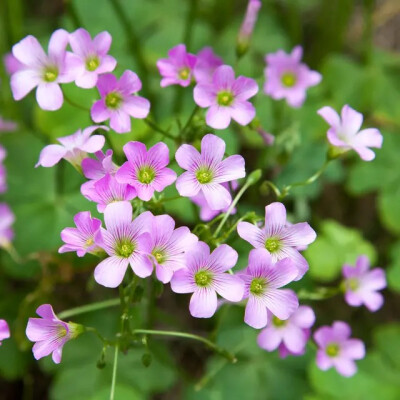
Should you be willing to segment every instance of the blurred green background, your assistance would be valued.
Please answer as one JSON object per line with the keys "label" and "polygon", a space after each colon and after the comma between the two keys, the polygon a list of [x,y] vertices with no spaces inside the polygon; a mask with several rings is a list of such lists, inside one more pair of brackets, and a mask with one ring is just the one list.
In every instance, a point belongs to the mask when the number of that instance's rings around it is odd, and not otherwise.
{"label": "blurred green background", "polygon": [[[331,166],[319,181],[305,188],[297,189],[284,201],[294,222],[308,220],[318,233],[318,240],[304,253],[310,264],[310,272],[297,286],[311,290],[320,285],[337,285],[343,262],[354,262],[358,254],[368,254],[374,264],[386,268],[388,279],[384,308],[374,314],[347,306],[340,296],[321,302],[309,303],[317,313],[316,327],[340,319],[351,324],[354,336],[366,341],[368,356],[359,363],[359,373],[351,379],[342,378],[334,371],[320,372],[314,364],[315,351],[311,346],[305,356],[283,360],[258,348],[255,339],[258,332],[243,324],[243,311],[240,307],[223,308],[212,321],[190,319],[187,297],[174,295],[167,285],[154,302],[148,300],[155,289],[144,281],[145,296],[139,308],[132,310],[133,324],[139,327],[156,327],[180,329],[210,337],[237,354],[239,362],[233,365],[207,351],[201,344],[176,340],[150,339],[147,348],[139,346],[120,358],[116,395],[117,400],[167,399],[233,399],[270,400],[295,399],[318,400],[342,399],[365,400],[400,400],[400,301],[400,55],[400,5],[398,0],[264,0],[249,51],[236,67],[237,73],[252,77],[262,86],[265,54],[282,48],[288,51],[298,44],[305,46],[305,62],[323,74],[322,84],[309,90],[307,101],[301,109],[294,110],[259,93],[256,98],[257,116],[266,130],[278,136],[274,147],[266,148],[256,132],[234,125],[218,133],[227,143],[229,154],[239,153],[245,156],[247,171],[262,167],[264,177],[280,186],[304,179],[313,174],[325,160],[327,124],[315,113],[321,106],[330,105],[338,110],[346,103],[364,114],[366,125],[380,128],[385,143],[372,163],[363,162],[353,153]],[[79,189],[84,180],[66,163],[50,169],[34,169],[41,147],[90,124],[89,114],[66,103],[58,112],[45,112],[38,107],[32,94],[18,104],[12,100],[6,72],[1,65],[0,116],[19,123],[17,132],[0,135],[0,142],[7,150],[8,191],[0,200],[8,202],[16,215],[15,246],[23,261],[16,263],[5,251],[0,251],[0,317],[10,321],[13,336],[0,347],[0,399],[100,400],[109,398],[112,353],[106,355],[106,368],[99,370],[96,366],[102,345],[87,335],[65,345],[62,364],[55,366],[48,358],[36,363],[24,334],[26,322],[39,304],[50,302],[56,311],[117,296],[116,291],[95,285],[92,275],[96,260],[92,255],[79,260],[74,254],[57,255],[61,229],[72,224],[74,213],[89,209],[96,215],[95,206],[80,195]],[[192,53],[211,45],[227,64],[235,63],[235,40],[248,2],[243,0],[0,0],[0,55],[8,53],[13,44],[31,33],[46,46],[52,32],[59,27],[72,31],[82,26],[94,35],[104,30],[111,32],[113,42],[110,53],[118,60],[117,75],[129,68],[138,73],[143,82],[142,94],[151,99],[153,116],[160,126],[176,128],[176,114],[184,123],[194,107],[191,90],[172,87],[161,89],[156,64],[175,45],[185,42]],[[96,327],[105,335],[114,335],[118,328],[117,308],[73,319]],[[262,184],[251,188],[243,198],[238,212],[253,210],[262,215],[264,206],[276,199]],[[124,135],[112,134],[111,141],[119,150],[128,140],[141,140],[151,145],[162,138],[139,121],[133,121],[132,133]],[[168,204],[166,210],[182,224],[194,226],[198,215],[186,198]],[[88,108],[97,95],[96,90],[83,90],[64,84],[69,97]],[[250,247],[242,240],[235,238],[229,243],[240,252],[239,268],[245,266]],[[152,364],[146,368],[142,363],[143,354],[151,354]],[[176,189],[170,186],[166,193],[174,197]],[[176,144],[167,141],[173,154]]]}

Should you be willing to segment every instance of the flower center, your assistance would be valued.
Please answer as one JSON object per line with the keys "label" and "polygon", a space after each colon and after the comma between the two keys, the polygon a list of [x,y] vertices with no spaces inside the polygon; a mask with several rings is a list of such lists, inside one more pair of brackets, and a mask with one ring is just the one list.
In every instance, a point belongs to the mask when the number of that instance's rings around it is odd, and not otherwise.
{"label": "flower center", "polygon": [[222,106],[227,106],[231,105],[234,99],[233,93],[229,91],[220,91],[217,95],[217,103]]}
{"label": "flower center", "polygon": [[59,73],[58,68],[55,66],[50,66],[46,68],[43,75],[43,77],[44,81],[50,83],[50,82],[54,82],[57,78]]}
{"label": "flower center", "polygon": [[332,343],[328,345],[325,350],[327,355],[330,357],[336,357],[339,353],[340,349],[339,345],[335,343]]}
{"label": "flower center", "polygon": [[68,332],[66,328],[64,328],[66,327],[65,326],[61,325],[61,324],[57,326],[57,337],[61,338],[66,336]]}
{"label": "flower center", "polygon": [[272,322],[275,327],[281,327],[285,326],[287,322],[286,320],[282,320],[275,316],[273,316],[272,321]]}
{"label": "flower center", "polygon": [[207,287],[212,281],[212,273],[206,270],[200,270],[194,275],[194,279],[197,286],[203,287]]}
{"label": "flower center", "polygon": [[199,183],[204,184],[210,183],[212,181],[213,177],[212,171],[208,168],[206,167],[204,168],[200,168],[196,173],[196,177]]}
{"label": "flower center", "polygon": [[359,282],[358,279],[354,278],[349,278],[351,279],[347,279],[346,282],[348,289],[352,290],[350,291],[355,291],[357,290],[359,286]]}
{"label": "flower center", "polygon": [[181,68],[178,73],[179,78],[183,80],[187,80],[189,78],[190,74],[190,69],[187,67],[183,67],[185,68]]}
{"label": "flower center", "polygon": [[251,281],[250,288],[250,293],[257,296],[263,294],[265,289],[267,285],[267,282],[265,278],[255,278]]}
{"label": "flower center", "polygon": [[158,264],[162,264],[166,259],[166,255],[165,254],[162,250],[158,249],[155,249],[152,253],[152,254],[155,258]]}
{"label": "flower center", "polygon": [[99,67],[100,63],[100,61],[98,57],[96,56],[91,56],[86,59],[86,69],[89,71],[94,71]]}
{"label": "flower center", "polygon": [[123,99],[120,93],[116,92],[111,92],[107,94],[105,98],[105,103],[108,109],[109,108],[114,109],[118,109],[120,106]]}
{"label": "flower center", "polygon": [[140,183],[145,184],[150,184],[154,179],[156,174],[154,169],[152,167],[148,166],[145,166],[140,168],[137,174],[137,177]]}
{"label": "flower center", "polygon": [[134,251],[136,247],[135,243],[128,239],[122,239],[117,245],[115,251],[117,255],[124,258],[128,258]]}
{"label": "flower center", "polygon": [[265,248],[271,253],[273,253],[279,250],[280,246],[280,240],[276,238],[268,238],[265,243]]}
{"label": "flower center", "polygon": [[88,247],[92,246],[94,243],[94,239],[91,237],[87,239],[85,243],[85,246]]}
{"label": "flower center", "polygon": [[284,86],[289,88],[294,86],[297,82],[297,77],[294,73],[290,72],[285,72],[287,73],[283,73],[281,77],[281,81]]}

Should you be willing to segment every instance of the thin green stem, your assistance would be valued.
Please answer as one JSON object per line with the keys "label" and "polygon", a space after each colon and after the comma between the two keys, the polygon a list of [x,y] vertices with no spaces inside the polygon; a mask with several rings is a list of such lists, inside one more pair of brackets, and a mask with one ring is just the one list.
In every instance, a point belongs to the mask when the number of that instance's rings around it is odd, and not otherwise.
{"label": "thin green stem", "polygon": [[97,302],[77,307],[66,310],[59,313],[58,317],[61,319],[65,319],[74,316],[86,313],[95,311],[106,308],[117,306],[120,304],[120,298],[113,298],[115,299],[104,300],[106,301]]}
{"label": "thin green stem", "polygon": [[324,300],[335,296],[341,292],[341,288],[340,286],[338,287],[332,287],[334,288],[326,287],[321,287],[317,288],[314,292],[310,292],[304,289],[300,290],[297,294],[297,297],[301,300]]}
{"label": "thin green stem", "polygon": [[117,343],[115,347],[114,357],[113,370],[111,387],[110,396],[110,400],[114,400],[115,398],[116,377],[117,375],[118,358],[119,350],[119,344]]}
{"label": "thin green stem", "polygon": [[200,108],[196,105],[187,121],[180,133],[181,135],[182,136],[186,131],[190,125],[194,117],[199,109]]}
{"label": "thin green stem", "polygon": [[102,341],[104,345],[108,345],[109,343],[110,342],[106,339],[100,334],[96,328],[90,327],[85,327],[85,332],[89,332],[93,333]]}
{"label": "thin green stem", "polygon": [[216,344],[205,338],[194,334],[182,332],[174,331],[164,331],[156,330],[140,329],[136,329],[131,332],[134,334],[155,335],[166,336],[179,337],[189,339],[196,340],[205,344],[209,347],[214,351],[224,357],[232,363],[238,362],[235,356],[226,350],[216,345]]}
{"label": "thin green stem", "polygon": [[90,109],[77,103],[69,98],[66,94],[64,90],[63,91],[63,95],[66,102],[72,106],[85,112],[90,113]]}
{"label": "thin green stem", "polygon": [[162,134],[162,135],[175,141],[177,138],[172,135],[167,131],[158,126],[157,124],[150,120],[150,119],[147,118],[143,120],[149,127]]}

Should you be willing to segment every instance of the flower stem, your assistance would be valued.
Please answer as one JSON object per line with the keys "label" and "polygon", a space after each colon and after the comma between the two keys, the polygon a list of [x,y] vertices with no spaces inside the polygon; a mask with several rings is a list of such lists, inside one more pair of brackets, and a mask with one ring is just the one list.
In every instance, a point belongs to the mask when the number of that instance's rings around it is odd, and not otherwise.
{"label": "flower stem", "polygon": [[160,127],[155,123],[149,119],[147,118],[143,120],[149,127],[162,134],[162,135],[175,141],[177,138],[172,135],[171,134]]}
{"label": "flower stem", "polygon": [[335,296],[340,293],[340,287],[332,287],[334,288],[326,287],[318,287],[314,292],[310,292],[304,289],[301,289],[297,294],[298,298],[301,300],[324,300]]}
{"label": "flower stem", "polygon": [[113,369],[112,379],[110,395],[110,400],[114,400],[115,392],[116,380],[117,372],[118,360],[119,346],[118,341],[117,344],[115,346],[114,358]]}
{"label": "flower stem", "polygon": [[110,307],[118,306],[120,303],[120,298],[113,298],[115,299],[111,299],[100,302],[97,302],[77,307],[66,310],[58,314],[59,319],[65,319],[74,316],[86,313],[91,312]]}
{"label": "flower stem", "polygon": [[187,121],[180,133],[180,135],[183,135],[186,131],[190,125],[195,115],[199,109],[199,106],[196,105]]}
{"label": "flower stem", "polygon": [[174,331],[149,330],[149,329],[136,329],[132,331],[133,334],[156,335],[165,336],[180,337],[199,341],[205,344],[217,353],[224,357],[232,363],[236,363],[237,361],[236,357],[232,354],[226,350],[218,346],[214,343],[204,337],[189,333]]}
{"label": "flower stem", "polygon": [[230,214],[244,193],[248,188],[249,187],[257,182],[261,177],[261,170],[254,170],[249,176],[247,180],[234,199],[228,209],[213,235],[214,238],[216,238],[220,232]]}
{"label": "flower stem", "polygon": [[69,98],[66,94],[64,90],[63,91],[63,96],[66,102],[72,106],[83,111],[88,112],[90,113],[90,109],[77,103]]}

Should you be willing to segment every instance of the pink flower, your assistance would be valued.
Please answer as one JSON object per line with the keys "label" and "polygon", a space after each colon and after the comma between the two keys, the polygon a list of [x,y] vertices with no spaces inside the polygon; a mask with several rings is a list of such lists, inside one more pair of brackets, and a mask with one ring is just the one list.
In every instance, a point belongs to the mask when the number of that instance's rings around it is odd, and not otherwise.
{"label": "pink flower", "polygon": [[238,155],[231,156],[223,160],[225,149],[225,142],[217,136],[210,134],[206,134],[201,141],[201,154],[191,145],[185,144],[179,147],[175,156],[176,160],[180,167],[187,170],[177,179],[176,186],[178,191],[181,196],[190,197],[196,196],[200,191],[203,194],[209,206],[213,210],[221,210],[229,206],[232,200],[231,195],[222,183],[231,181],[245,177],[244,160],[242,156]]}
{"label": "pink flower", "polygon": [[0,345],[1,345],[3,340],[10,338],[10,332],[9,327],[6,321],[2,319],[0,319]]}
{"label": "pink flower", "polygon": [[14,232],[12,228],[13,222],[14,224],[15,219],[14,215],[9,207],[6,203],[0,203],[0,247],[7,248],[10,244],[14,237]]}
{"label": "pink flower", "polygon": [[157,279],[164,283],[169,283],[174,272],[186,267],[186,254],[198,243],[198,237],[191,233],[187,227],[180,227],[175,230],[175,221],[168,215],[158,215],[153,217],[149,225],[149,232],[151,240],[151,257],[155,266]]}
{"label": "pink flower", "polygon": [[228,127],[232,118],[241,125],[246,125],[252,121],[255,116],[255,107],[247,100],[255,95],[258,91],[258,85],[253,79],[242,76],[235,78],[234,70],[230,66],[222,65],[216,69],[210,83],[204,82],[198,83],[194,89],[194,99],[197,105],[203,108],[208,108],[206,115],[206,121],[209,126],[215,129],[224,129]]}
{"label": "pink flower", "polygon": [[186,268],[176,271],[173,276],[171,282],[171,288],[176,293],[193,293],[190,302],[189,310],[192,316],[198,318],[209,318],[213,316],[217,309],[217,293],[222,297],[232,302],[237,302],[242,299],[244,290],[244,285],[242,280],[238,276],[225,273],[236,264],[238,257],[237,252],[227,245],[221,245],[210,254],[210,250],[207,244],[203,242],[198,242],[195,248],[187,253]]}
{"label": "pink flower", "polygon": [[381,148],[383,140],[383,138],[379,130],[375,128],[371,128],[360,130],[363,122],[363,115],[350,107],[350,106],[346,105],[341,109],[341,118],[334,109],[327,106],[320,109],[317,113],[321,116],[330,124],[330,128],[327,133],[328,141],[334,146],[342,149],[345,151],[352,149],[356,151],[363,160],[370,161],[375,158],[375,153],[368,147]]}
{"label": "pink flower", "polygon": [[258,337],[258,345],[262,348],[270,352],[279,348],[281,357],[284,357],[289,354],[296,355],[300,355],[304,354],[306,344],[310,335],[310,329],[313,325],[315,321],[315,315],[311,307],[305,306],[301,306],[286,320],[282,320],[273,315],[269,311],[268,316],[268,323],[266,328],[262,330]]}
{"label": "pink flower", "polygon": [[290,289],[279,289],[293,281],[297,275],[297,269],[291,260],[288,258],[281,260],[275,265],[270,254],[266,249],[252,249],[249,255],[249,262],[248,266],[240,275],[245,284],[245,290],[244,297],[249,299],[246,306],[244,322],[256,329],[260,329],[267,325],[267,310],[280,319],[285,320],[298,308],[298,300],[296,294]]}
{"label": "pink flower", "polygon": [[114,288],[120,285],[124,277],[129,264],[137,276],[144,278],[151,275],[153,268],[152,263],[149,257],[151,249],[151,240],[150,236],[147,232],[152,216],[150,212],[144,212],[132,221],[132,205],[128,202],[116,202],[108,205],[104,212],[104,217],[106,229],[101,228],[101,230],[95,234],[95,243],[106,251],[109,257],[99,263],[95,269],[94,276],[97,283],[107,287]]}
{"label": "pink flower", "polygon": [[298,248],[303,248],[313,242],[316,238],[316,232],[306,223],[288,224],[286,220],[286,211],[285,206],[281,203],[275,202],[265,207],[265,226],[261,229],[256,225],[246,222],[239,222],[237,229],[238,233],[241,238],[247,241],[256,248],[265,248],[270,252],[274,263],[287,257],[290,258],[298,269],[298,274],[295,280],[300,280],[308,269],[308,264],[304,257],[299,253]]}
{"label": "pink flower", "polygon": [[107,174],[114,175],[118,169],[118,166],[113,163],[112,159],[113,151],[109,149],[104,154],[101,150],[95,153],[97,160],[90,158],[84,158],[81,164],[83,173],[86,178],[95,181],[99,180]]}
{"label": "pink flower", "polygon": [[61,238],[65,244],[61,246],[58,252],[60,253],[71,252],[77,252],[78,257],[82,257],[87,253],[96,254],[100,249],[95,243],[95,234],[100,230],[101,222],[98,218],[92,218],[89,211],[77,213],[74,217],[74,221],[77,228],[64,228],[61,233]]}
{"label": "pink flower", "polygon": [[146,146],[140,142],[129,142],[123,148],[128,161],[124,163],[116,173],[116,178],[118,182],[131,185],[136,189],[138,197],[142,200],[149,201],[153,195],[154,191],[161,192],[166,187],[172,184],[176,179],[176,173],[171,169],[166,167],[169,163],[169,150],[167,145],[162,142],[157,143],[147,151]]}
{"label": "pink flower", "polygon": [[266,146],[271,146],[274,144],[275,140],[275,136],[270,133],[266,132],[262,127],[257,127],[259,128],[256,128],[257,133],[260,135],[263,141]]}
{"label": "pink flower", "polygon": [[88,200],[98,203],[97,208],[100,213],[103,213],[107,205],[115,202],[124,201],[129,201],[135,198],[137,194],[135,188],[125,183],[119,183],[115,177],[109,174],[107,174],[102,178],[94,182],[92,181],[87,182],[81,186],[81,192]]}
{"label": "pink flower", "polygon": [[[224,213],[228,211],[229,206],[221,210],[212,210],[209,206],[207,201],[202,191],[199,191],[197,195],[190,197],[190,200],[200,208],[200,219],[203,221],[209,221],[221,213]],[[225,182],[221,185],[231,193],[237,189],[238,185],[237,181],[232,181],[230,185]],[[236,208],[232,208],[231,215],[236,214]]]}
{"label": "pink flower", "polygon": [[131,128],[131,117],[142,119],[146,118],[149,113],[150,107],[150,102],[146,99],[136,94],[142,87],[142,83],[136,74],[130,70],[126,70],[119,80],[112,74],[106,74],[98,76],[97,86],[101,99],[95,102],[91,109],[91,116],[94,122],[98,123],[110,119],[110,126],[115,132],[120,133],[130,132]]}
{"label": "pink flower", "polygon": [[212,83],[212,78],[215,71],[219,66],[223,65],[223,60],[215,54],[211,47],[204,47],[197,55],[197,59],[193,71],[194,76],[197,83]]}
{"label": "pink flower", "polygon": [[100,135],[95,135],[91,136],[92,133],[98,129],[108,130],[108,127],[104,126],[92,126],[83,130],[79,130],[72,135],[63,137],[57,139],[61,144],[55,144],[49,145],[43,148],[40,154],[38,163],[35,166],[51,167],[57,164],[63,158],[70,162],[75,167],[79,169],[83,159],[87,157],[87,153],[95,153],[101,150],[105,142],[104,136]]}
{"label": "pink flower", "polygon": [[370,265],[368,257],[364,255],[358,257],[355,267],[347,264],[344,264],[342,271],[344,279],[343,285],[345,290],[345,300],[350,306],[357,307],[361,306],[363,304],[372,312],[374,312],[381,308],[384,302],[383,295],[377,291],[383,289],[387,286],[385,274],[384,270],[380,268],[375,268],[369,271]]}
{"label": "pink flower", "polygon": [[157,66],[162,77],[161,83],[161,87],[177,84],[186,88],[191,82],[193,71],[196,61],[196,56],[187,52],[185,44],[180,44],[168,51],[168,58],[157,60]]}
{"label": "pink flower", "polygon": [[6,158],[6,153],[7,155],[5,148],[0,145],[0,194],[5,193],[7,190],[6,174],[6,170],[3,164],[4,159]]}
{"label": "pink flower", "polygon": [[363,342],[358,339],[350,339],[351,329],[347,323],[340,321],[335,321],[332,326],[323,326],[314,333],[314,339],[319,347],[317,354],[316,363],[321,370],[327,370],[334,366],[338,373],[346,377],[350,377],[356,373],[357,367],[354,361],[365,357],[365,347]]}
{"label": "pink flower", "polygon": [[5,120],[1,117],[0,118],[0,133],[3,132],[10,132],[15,131],[18,127],[17,123],[13,121],[9,121]]}
{"label": "pink flower", "polygon": [[89,88],[96,86],[98,75],[114,71],[117,63],[113,57],[107,54],[110,48],[112,39],[111,35],[105,31],[100,33],[92,39],[88,31],[82,28],[80,28],[70,34],[69,41],[71,47],[75,55],[79,57],[81,72],[76,78],[75,82],[78,87]]}
{"label": "pink flower", "polygon": [[268,54],[265,59],[267,64],[265,71],[266,82],[264,86],[264,92],[268,95],[277,100],[285,98],[290,106],[297,108],[302,106],[305,100],[306,95],[306,91],[309,87],[317,85],[321,81],[322,77],[318,72],[310,70],[308,66],[301,62],[303,51],[302,46],[297,46],[293,49],[291,54],[286,54],[283,50],[279,50],[275,53]]}
{"label": "pink flower", "polygon": [[46,55],[38,41],[35,37],[29,35],[13,46],[12,52],[17,61],[23,64],[11,75],[11,88],[15,100],[20,100],[23,98],[37,86],[36,98],[40,107],[45,110],[58,110],[63,105],[63,94],[59,84],[66,83],[74,81],[79,70],[78,58],[71,53],[65,51],[68,44],[69,33],[62,29],[58,29],[51,36],[48,48],[48,55]]}
{"label": "pink flower", "polygon": [[44,304],[37,308],[36,313],[42,318],[29,318],[26,330],[26,334],[29,340],[33,342],[36,342],[33,347],[33,354],[36,360],[38,360],[52,353],[52,359],[57,364],[61,363],[63,345],[68,341],[75,338],[83,332],[84,328],[83,326],[71,322],[67,323],[57,318],[50,304]]}
{"label": "pink flower", "polygon": [[247,7],[245,16],[238,35],[237,42],[237,52],[239,56],[243,55],[247,51],[251,38],[258,15],[260,9],[262,4],[260,0],[249,0]]}

